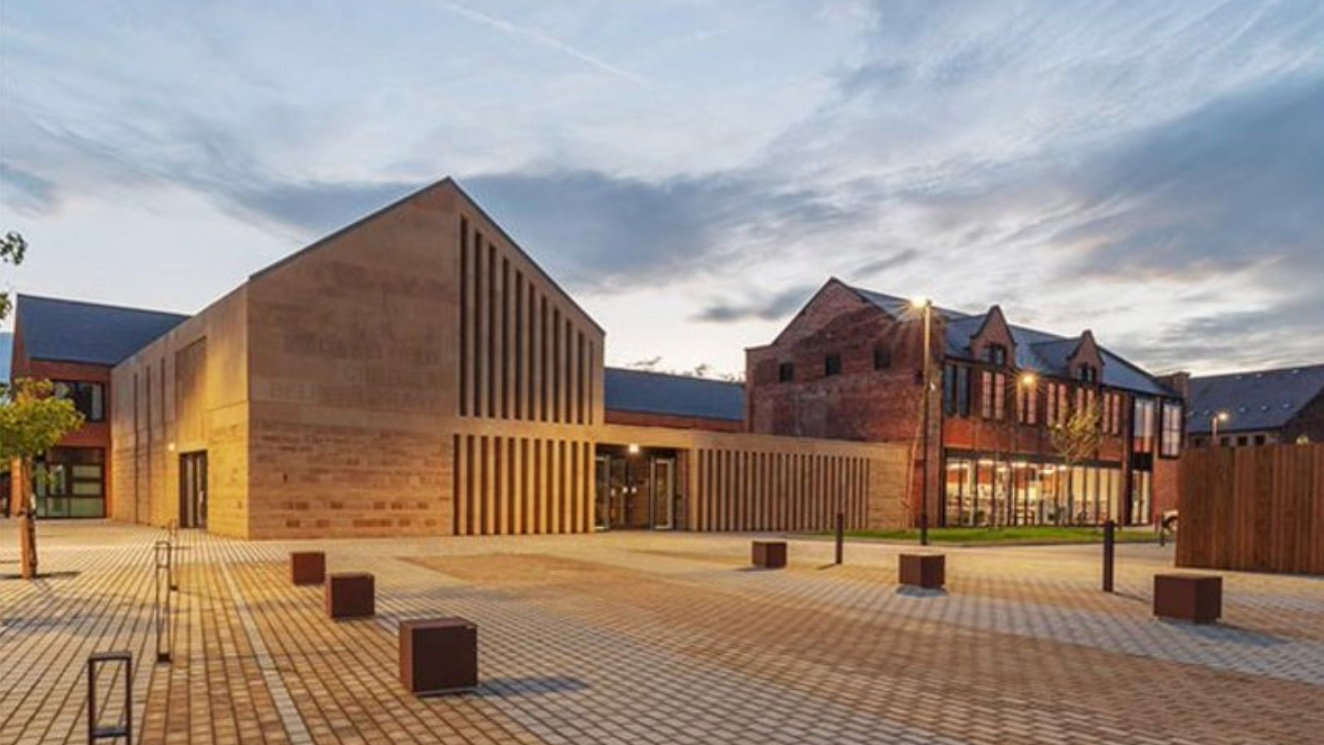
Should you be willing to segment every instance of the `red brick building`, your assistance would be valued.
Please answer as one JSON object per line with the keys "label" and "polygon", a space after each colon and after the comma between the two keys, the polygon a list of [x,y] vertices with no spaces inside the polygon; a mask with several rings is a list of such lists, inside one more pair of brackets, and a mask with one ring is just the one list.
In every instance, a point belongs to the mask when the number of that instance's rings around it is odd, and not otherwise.
{"label": "red brick building", "polygon": [[[938,525],[1013,525],[1067,522],[1096,523],[1111,517],[1125,524],[1147,524],[1176,501],[1176,473],[1184,419],[1180,396],[1151,375],[1098,344],[1088,329],[1071,338],[1009,324],[998,305],[975,315],[933,307],[931,319],[931,384],[928,453],[923,450],[923,313],[906,300],[858,288],[830,279],[770,345],[747,349],[747,422],[753,432],[863,441],[906,443],[912,447],[914,467],[909,503],[916,518],[921,513],[923,470],[927,465],[930,524]],[[1088,457],[1068,467],[1050,441],[1049,426],[1092,403],[1100,414],[1100,444]]]}
{"label": "red brick building", "polygon": [[111,514],[110,411],[112,369],[117,363],[188,318],[176,314],[21,294],[17,300],[10,378],[32,378],[52,380],[55,395],[72,399],[85,418],[85,425],[69,435],[35,464],[39,474],[49,473],[51,477],[34,480],[37,517],[105,517]]}

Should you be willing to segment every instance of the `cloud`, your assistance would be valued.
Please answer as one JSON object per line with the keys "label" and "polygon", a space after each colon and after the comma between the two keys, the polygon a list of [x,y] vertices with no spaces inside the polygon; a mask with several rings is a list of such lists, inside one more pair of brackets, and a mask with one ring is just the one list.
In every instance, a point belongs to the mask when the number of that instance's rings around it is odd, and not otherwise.
{"label": "cloud", "polygon": [[38,175],[29,172],[7,162],[0,161],[0,200],[20,211],[39,214],[47,212],[54,208],[58,200],[54,183]]}
{"label": "cloud", "polygon": [[1072,179],[1080,199],[1098,213],[1058,233],[1057,240],[1085,249],[1063,271],[1072,276],[1094,278],[1124,278],[1153,273],[1178,275],[1213,267],[1224,272],[1274,262],[1293,275],[1305,270],[1324,271],[1324,76],[1254,90],[1212,103],[1174,121],[1158,125],[1100,156]]}
{"label": "cloud", "polygon": [[818,285],[799,285],[770,295],[761,295],[751,300],[711,304],[693,317],[695,320],[718,323],[733,323],[751,320],[768,321],[777,321],[784,318],[802,306],[816,289]]}
{"label": "cloud", "polygon": [[1165,324],[1154,339],[1124,343],[1118,347],[1120,352],[1131,355],[1157,370],[1196,369],[1202,374],[1239,370],[1321,363],[1319,340],[1324,333],[1324,294],[1314,293],[1291,297],[1273,307],[1202,314],[1182,321]]}
{"label": "cloud", "polygon": [[637,75],[578,49],[541,31],[517,24],[507,20],[442,0],[432,0],[435,6],[497,31],[568,56],[601,71],[641,86],[645,81]]}
{"label": "cloud", "polygon": [[230,202],[230,207],[292,229],[305,236],[320,236],[345,226],[402,198],[422,187],[422,183],[388,181],[379,183],[369,182],[327,182],[262,180],[254,178],[250,180],[216,184],[217,194]]}
{"label": "cloud", "polygon": [[856,277],[865,278],[881,274],[886,271],[910,264],[920,258],[920,251],[911,248],[901,250],[865,264],[856,268],[852,276]]}
{"label": "cloud", "polygon": [[750,172],[681,178],[655,182],[588,171],[557,171],[539,174],[499,174],[462,178],[461,183],[516,239],[570,286],[610,292],[714,271],[740,255],[753,242],[769,239],[784,241],[852,221],[860,216],[833,204],[827,196],[807,187],[777,185]]}

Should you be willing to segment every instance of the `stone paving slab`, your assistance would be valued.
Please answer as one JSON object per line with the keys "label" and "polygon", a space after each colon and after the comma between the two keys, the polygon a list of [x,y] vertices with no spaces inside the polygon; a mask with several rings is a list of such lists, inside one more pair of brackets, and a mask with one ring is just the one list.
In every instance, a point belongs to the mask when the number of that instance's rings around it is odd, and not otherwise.
{"label": "stone paving slab", "polygon": [[[894,583],[897,545],[850,545],[845,567],[830,567],[831,544],[795,540],[787,571],[748,570],[749,536],[631,533],[549,537],[316,541],[244,543],[185,530],[178,550],[180,590],[173,598],[173,663],[153,666],[151,545],[163,531],[114,524],[46,523],[41,526],[43,570],[61,574],[38,582],[0,581],[0,743],[84,742],[86,655],[121,647],[134,652],[134,721],[143,743],[841,743],[1302,743],[1324,730],[1324,582],[1310,578],[1225,573],[1225,625],[1206,629],[1150,619],[1149,578],[1171,568],[1171,548],[1120,546],[1117,596],[1097,592],[1097,546],[948,550],[948,594],[899,594]],[[480,625],[482,687],[472,694],[418,700],[396,681],[396,627],[405,618],[464,615]],[[329,571],[370,571],[377,577],[378,618],[334,623],[323,616],[321,588],[290,586],[286,558],[290,549],[326,549]],[[15,559],[16,531],[0,522],[0,569]]]}

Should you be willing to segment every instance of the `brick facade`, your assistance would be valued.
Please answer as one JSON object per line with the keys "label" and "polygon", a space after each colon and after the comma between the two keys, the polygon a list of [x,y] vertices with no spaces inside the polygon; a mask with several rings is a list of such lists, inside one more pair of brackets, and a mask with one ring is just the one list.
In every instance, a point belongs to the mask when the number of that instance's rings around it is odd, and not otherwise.
{"label": "brick facade", "polygon": [[[927,465],[930,512],[940,508],[947,468],[955,457],[988,459],[1009,465],[1016,461],[1051,464],[1058,460],[1047,426],[1048,385],[1064,387],[1066,406],[1075,408],[1089,395],[1102,405],[1105,393],[1119,397],[1116,420],[1102,436],[1098,449],[1083,465],[1113,468],[1123,502],[1133,479],[1133,393],[1082,380],[1104,367],[1103,353],[1088,330],[1061,353],[1071,377],[1039,375],[1024,384],[1034,386],[1033,423],[1018,422],[1019,374],[1015,361],[1016,341],[999,306],[991,307],[971,336],[966,356],[952,357],[945,342],[947,323],[979,321],[963,315],[953,322],[943,313],[933,313],[933,388],[930,404],[929,458],[922,453],[923,328],[921,311],[889,312],[843,283],[831,279],[769,345],[747,349],[746,405],[751,432],[903,444],[914,452],[914,465],[905,498],[916,520],[922,511],[922,475]],[[1157,438],[1152,455],[1138,459],[1152,464],[1152,498],[1147,514],[1129,515],[1131,522],[1148,522],[1161,511],[1176,506],[1176,460],[1159,456]],[[968,414],[945,412],[943,380],[949,361],[969,369]],[[1005,363],[985,363],[994,344],[1001,347]],[[985,373],[1002,383],[982,391]],[[1123,519],[1129,507],[1119,507]]]}

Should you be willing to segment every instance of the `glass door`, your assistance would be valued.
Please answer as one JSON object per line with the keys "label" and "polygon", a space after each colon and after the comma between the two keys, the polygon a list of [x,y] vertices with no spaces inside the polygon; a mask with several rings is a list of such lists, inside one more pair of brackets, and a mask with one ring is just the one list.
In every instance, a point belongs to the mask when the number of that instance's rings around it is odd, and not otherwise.
{"label": "glass door", "polygon": [[595,527],[599,530],[608,530],[611,526],[611,497],[612,493],[611,474],[611,465],[612,459],[610,455],[603,454],[595,456],[595,486],[596,490],[595,501]]}
{"label": "glass door", "polygon": [[674,458],[654,458],[651,463],[652,525],[653,529],[672,529],[674,525],[674,510],[676,492],[675,483],[676,462]]}

